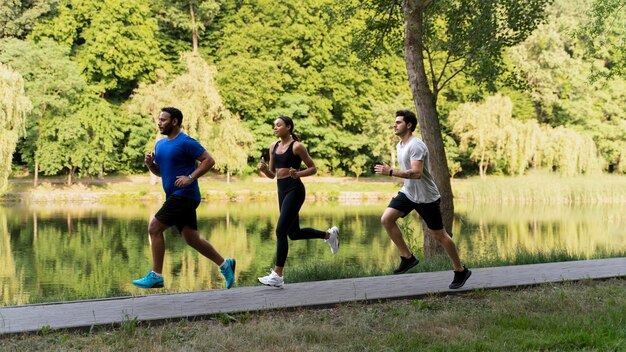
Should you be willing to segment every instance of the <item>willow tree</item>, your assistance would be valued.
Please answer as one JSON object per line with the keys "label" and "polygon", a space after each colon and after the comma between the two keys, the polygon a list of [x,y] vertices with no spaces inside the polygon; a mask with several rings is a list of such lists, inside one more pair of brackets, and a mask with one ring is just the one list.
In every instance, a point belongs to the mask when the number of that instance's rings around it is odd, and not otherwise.
{"label": "willow tree", "polygon": [[543,162],[545,166],[562,174],[568,176],[583,174],[596,174],[600,172],[603,165],[597,155],[596,145],[591,137],[582,133],[566,127],[561,126],[554,128],[546,126],[543,132],[551,137],[546,139],[547,143],[541,145],[540,148],[543,155]]}
{"label": "willow tree", "polygon": [[[369,0],[374,6],[376,14],[369,23],[370,28],[379,34],[366,37],[371,47],[379,47],[385,42],[380,40],[381,35],[394,35],[401,26],[404,32],[403,47],[409,83],[417,113],[422,137],[430,152],[431,171],[442,197],[441,207],[445,228],[451,233],[454,210],[449,171],[437,106],[438,96],[455,77],[465,75],[492,88],[496,78],[504,71],[503,50],[524,40],[537,26],[543,18],[545,7],[551,0],[531,0],[523,2],[516,0],[405,0],[401,2],[394,0]],[[424,253],[430,255],[440,250],[435,241],[425,235]],[[428,229],[422,226],[426,235]]]}
{"label": "willow tree", "polygon": [[485,177],[490,170],[496,173],[505,173],[511,175],[520,175],[530,168],[546,168],[568,176],[582,174],[593,174],[600,171],[602,163],[593,140],[590,135],[562,126],[554,128],[546,124],[540,125],[536,120],[520,121],[512,117],[512,101],[507,97],[499,94],[488,98],[482,103],[466,103],[459,106],[449,114],[449,120],[454,134],[460,138],[460,150],[469,154],[469,158],[478,164],[481,177]]}
{"label": "willow tree", "polygon": [[7,185],[7,181],[11,168],[12,158],[19,135],[25,132],[24,128],[26,117],[31,108],[30,100],[25,95],[24,86],[24,82],[20,74],[8,68],[8,67],[0,63],[0,193],[5,191]]}
{"label": "willow tree", "polygon": [[[594,36],[585,31],[581,31],[596,15],[593,10],[592,2],[598,6],[599,2],[588,0],[573,2],[566,0],[557,0],[547,10],[547,22],[539,26],[537,30],[522,43],[508,51],[509,62],[515,67],[516,72],[526,83],[527,91],[532,100],[537,119],[554,127],[563,125],[591,134],[599,152],[606,161],[607,172],[626,173],[626,141],[623,137],[626,133],[626,76],[619,74],[619,65],[625,61],[619,52],[618,47],[604,43],[604,39],[616,42],[626,38],[626,8],[607,16],[606,23],[598,24],[598,36]],[[606,1],[606,6],[616,6],[616,1]],[[590,53],[587,48],[597,48]]]}
{"label": "willow tree", "polygon": [[254,136],[243,124],[241,120],[227,111],[223,111],[220,118],[213,126],[212,138],[207,141],[206,147],[210,152],[216,161],[215,168],[221,172],[225,173],[229,184],[233,174],[239,173],[246,169],[248,158],[251,148],[254,144]]}
{"label": "willow tree", "polygon": [[[184,73],[170,78],[164,72],[155,83],[141,85],[134,93],[131,100],[127,106],[127,111],[132,114],[150,115],[156,125],[162,106],[174,106],[180,108],[184,117],[182,126],[185,132],[196,139],[212,153],[212,148],[219,150],[226,145],[233,147],[237,145],[247,146],[251,143],[245,127],[239,125],[238,118],[230,115],[229,111],[225,108],[215,82],[216,68],[207,64],[199,55],[191,53],[182,54],[181,60],[185,68]],[[222,160],[216,160],[220,169],[224,171],[231,170],[239,170],[243,168],[239,160],[224,152]],[[237,157],[248,158],[247,147],[238,151],[243,154]],[[156,135],[155,143],[162,136]],[[234,124],[229,130],[228,124]]]}
{"label": "willow tree", "polygon": [[[41,137],[44,133],[56,140],[56,136],[52,135],[46,128],[58,128],[59,124],[53,120],[63,120],[62,116],[73,116],[81,97],[85,93],[86,85],[77,63],[68,58],[69,50],[58,45],[51,40],[44,39],[36,43],[14,39],[2,41],[0,48],[0,61],[9,65],[28,78],[24,83],[26,93],[33,105],[26,127],[27,131],[25,138],[21,140],[18,146],[22,161],[27,163],[33,172],[33,184],[37,185],[40,172],[53,176],[60,169],[56,167],[47,168],[60,161],[48,156],[44,150],[50,148],[50,141]],[[73,149],[59,151],[60,156],[66,157],[71,154]],[[69,129],[78,129],[82,126],[68,126]]]}
{"label": "willow tree", "polygon": [[472,103],[466,103],[461,105],[449,114],[449,121],[451,125],[453,133],[459,137],[460,141],[460,149],[463,151],[470,151],[469,157],[478,164],[479,174],[481,178],[486,177],[488,169],[496,164],[498,155],[499,144],[502,133],[502,128],[510,118],[512,107],[511,100],[505,97],[497,96],[494,98],[488,98],[484,104]]}

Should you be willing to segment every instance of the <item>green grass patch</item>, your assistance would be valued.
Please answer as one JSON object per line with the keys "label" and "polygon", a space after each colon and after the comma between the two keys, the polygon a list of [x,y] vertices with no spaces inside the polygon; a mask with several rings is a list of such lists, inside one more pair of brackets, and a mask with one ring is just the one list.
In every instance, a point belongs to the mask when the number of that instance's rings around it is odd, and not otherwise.
{"label": "green grass patch", "polygon": [[545,172],[536,172],[525,176],[514,176],[504,177],[490,176],[483,179],[476,177],[457,181],[452,184],[455,198],[465,201],[479,203],[530,204],[573,204],[596,203],[626,203],[626,176],[609,175],[564,177],[556,174]]}
{"label": "green grass patch", "polygon": [[138,322],[129,317],[124,324],[105,329],[96,329],[90,332],[58,331],[47,330],[39,334],[9,335],[2,338],[0,351],[31,350],[62,351],[72,350],[125,351],[343,351],[611,351],[626,351],[626,280],[614,279],[605,281],[589,281],[548,284],[530,288],[473,292],[443,296],[429,296],[422,299],[396,300],[368,304],[350,303],[322,309],[283,310],[217,316],[206,320],[190,322],[185,320],[161,324]]}
{"label": "green grass patch", "polygon": [[[292,283],[375,276],[390,275],[396,267],[392,266],[386,267],[364,267],[351,263],[307,261],[301,264],[289,267],[285,275],[286,282]],[[565,250],[557,250],[536,252],[520,249],[512,257],[506,257],[494,256],[482,259],[467,258],[464,262],[469,268],[480,268],[560,262],[595,259],[626,257],[626,250],[604,251],[599,251],[590,257],[574,253],[570,253]],[[448,271],[452,270],[452,265],[446,254],[425,258],[420,257],[420,263],[409,272],[415,273],[422,272],[429,272]]]}

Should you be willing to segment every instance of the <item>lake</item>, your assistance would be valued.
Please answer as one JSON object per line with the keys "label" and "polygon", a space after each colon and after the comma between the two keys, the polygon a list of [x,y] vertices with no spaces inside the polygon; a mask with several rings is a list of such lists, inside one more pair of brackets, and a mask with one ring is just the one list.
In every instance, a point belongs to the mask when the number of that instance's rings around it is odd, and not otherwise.
{"label": "lake", "polygon": [[[134,287],[130,280],[142,277],[151,267],[151,256],[147,226],[160,202],[105,205],[96,205],[88,203],[49,203],[35,204],[5,203],[0,205],[0,277],[1,301],[3,305],[18,305],[31,303],[142,294],[149,292],[178,292],[222,288],[224,283],[217,266],[191,249],[176,232],[171,230],[166,233],[165,289],[146,292]],[[598,253],[626,250],[626,204],[509,206],[505,205],[480,205],[457,202],[453,233],[462,259],[475,263],[495,257],[509,258],[524,250],[532,252],[562,250],[588,257]],[[290,268],[306,265],[326,264],[358,267],[365,271],[376,269],[390,272],[397,264],[399,255],[380,224],[380,217],[388,202],[361,205],[338,203],[314,203],[306,201],[301,213],[301,226],[325,230],[334,224],[340,228],[340,251],[335,255],[331,254],[328,245],[321,240],[291,241],[286,270],[287,280]],[[275,249],[275,225],[278,215],[277,202],[203,202],[198,209],[199,231],[226,257],[235,257],[237,261],[236,285],[243,286],[255,285],[256,277],[265,275],[272,266]],[[421,244],[421,231],[415,216],[408,216],[407,225],[415,230],[411,243],[418,248]]]}

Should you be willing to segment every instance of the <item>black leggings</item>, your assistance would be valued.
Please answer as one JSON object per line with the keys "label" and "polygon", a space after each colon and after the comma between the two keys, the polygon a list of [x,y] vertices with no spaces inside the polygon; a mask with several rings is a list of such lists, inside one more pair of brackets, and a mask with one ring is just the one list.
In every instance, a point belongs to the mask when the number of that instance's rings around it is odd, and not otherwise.
{"label": "black leggings", "polygon": [[288,253],[288,237],[292,240],[298,240],[318,238],[325,239],[326,232],[310,228],[306,228],[300,229],[299,222],[299,211],[305,199],[306,193],[305,188],[300,179],[294,179],[287,177],[277,181],[280,214],[276,228],[277,242],[276,266],[284,267]]}

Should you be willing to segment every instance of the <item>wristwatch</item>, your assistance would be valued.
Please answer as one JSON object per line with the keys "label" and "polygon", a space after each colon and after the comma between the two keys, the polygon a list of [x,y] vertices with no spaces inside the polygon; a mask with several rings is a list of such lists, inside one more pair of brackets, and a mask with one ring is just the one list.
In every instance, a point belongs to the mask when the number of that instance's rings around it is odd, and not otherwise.
{"label": "wristwatch", "polygon": [[192,180],[196,180],[195,179],[190,173],[187,177]]}

